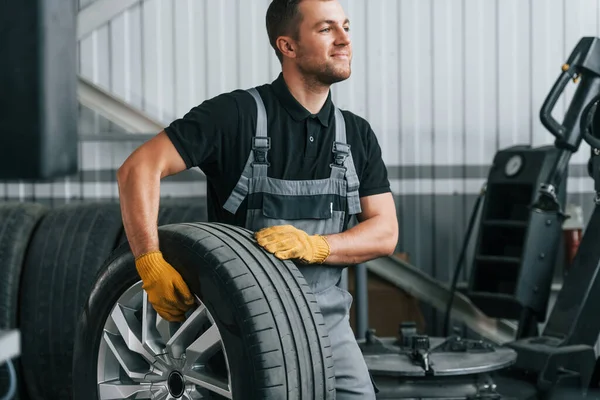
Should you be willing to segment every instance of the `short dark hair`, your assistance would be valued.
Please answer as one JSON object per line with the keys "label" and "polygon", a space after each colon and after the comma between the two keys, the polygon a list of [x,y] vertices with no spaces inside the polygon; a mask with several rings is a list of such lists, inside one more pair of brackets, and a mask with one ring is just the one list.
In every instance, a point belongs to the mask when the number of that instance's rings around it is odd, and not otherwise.
{"label": "short dark hair", "polygon": [[302,16],[299,11],[298,7],[302,0],[273,0],[269,6],[266,15],[266,28],[270,43],[281,63],[284,57],[277,47],[276,41],[279,36],[290,36],[296,40],[299,38],[299,25],[302,20]]}

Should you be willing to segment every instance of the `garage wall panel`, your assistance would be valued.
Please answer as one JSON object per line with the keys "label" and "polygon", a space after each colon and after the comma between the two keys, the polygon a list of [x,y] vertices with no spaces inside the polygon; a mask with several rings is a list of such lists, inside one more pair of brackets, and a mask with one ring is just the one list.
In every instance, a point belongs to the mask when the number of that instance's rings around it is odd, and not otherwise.
{"label": "garage wall panel", "polygon": [[[531,10],[528,4],[518,0],[504,0],[501,7],[497,2],[496,12],[497,20],[497,55],[498,69],[495,81],[498,87],[498,137],[497,142],[499,148],[508,147],[515,143],[531,143],[531,125],[533,116],[530,103],[531,94],[529,78],[524,72],[530,70],[531,64],[530,55],[531,47],[536,46],[530,40],[530,14]],[[560,64],[556,63],[556,71]]]}
{"label": "garage wall panel", "polygon": [[[532,0],[530,10],[531,22],[531,43],[536,45],[531,45],[531,68],[528,72],[528,80],[531,86],[531,99],[532,121],[538,120],[539,108],[556,79],[558,71],[555,60],[563,59],[570,50],[567,50],[564,32],[565,27],[564,0]],[[541,123],[532,123],[532,145],[536,146],[547,143],[549,134]],[[564,97],[558,103],[553,115],[557,118],[564,114],[566,107],[566,101]]]}
{"label": "garage wall panel", "polygon": [[[437,2],[432,10],[432,62],[433,66],[432,87],[432,136],[433,146],[432,153],[433,159],[432,164],[443,165],[463,165],[465,161],[465,147],[463,143],[464,121],[464,40],[463,10],[462,5],[454,5],[450,2]],[[444,181],[451,178],[447,169],[441,169],[442,175],[434,175],[434,194],[440,191]],[[451,180],[452,191],[464,192],[464,182],[460,180]]]}
{"label": "garage wall panel", "polygon": [[[391,149],[387,151],[385,160],[388,165],[411,166],[417,166],[413,169],[405,172],[414,172],[414,176],[406,176],[402,173],[397,176],[399,180],[399,187],[396,193],[406,194],[410,191],[421,193],[432,193],[433,185],[431,181],[434,161],[432,156],[433,140],[432,134],[433,124],[431,109],[431,104],[433,100],[432,30],[431,25],[432,5],[431,1],[408,2],[400,2],[400,32],[398,40],[400,59],[399,69],[400,83],[399,93],[400,99],[400,122],[396,132],[400,138],[400,149]],[[424,199],[423,204],[416,203],[415,215],[421,214],[420,206],[426,209],[432,209],[432,202]],[[421,228],[418,224],[414,226],[416,237],[420,237]],[[381,131],[376,129],[377,134],[382,137]],[[401,168],[397,171],[406,171]]]}
{"label": "garage wall panel", "polygon": [[497,3],[492,1],[466,0],[464,4],[464,109],[464,118],[465,122],[461,146],[465,147],[464,158],[464,164],[473,165],[474,174],[478,177],[484,177],[491,161],[498,147],[497,139],[498,135],[498,80],[497,75],[499,70],[496,41],[497,23]]}
{"label": "garage wall panel", "polygon": [[187,90],[186,87],[195,87],[195,79],[191,79],[186,82],[183,78],[187,76],[192,76],[192,72],[200,67],[199,63],[195,63],[192,54],[194,54],[193,47],[196,43],[200,42],[198,33],[194,30],[194,26],[203,26],[196,18],[193,5],[195,2],[191,0],[182,0],[173,2],[173,9],[174,19],[177,23],[174,24],[174,37],[173,44],[175,54],[186,54],[190,56],[183,58],[182,56],[181,60],[175,60],[174,65],[175,70],[174,89],[175,94],[174,99],[174,115],[184,115],[188,110],[188,106],[192,101],[192,94],[193,90]]}
{"label": "garage wall panel", "polygon": [[[368,3],[364,0],[340,0],[351,19],[355,55],[352,78],[334,87],[334,99],[339,106],[350,109],[369,120],[380,140],[384,158],[390,166],[413,166],[458,165],[487,166],[497,149],[519,143],[546,144],[552,139],[539,122],[539,109],[568,54],[581,36],[598,34],[600,8],[594,0],[583,0],[566,6],[566,0],[376,0]],[[270,0],[230,0],[215,2],[204,0],[140,0],[139,3],[80,41],[80,73],[167,124],[203,100],[225,91],[261,84],[277,77],[279,65],[268,43],[263,17]],[[555,113],[559,120],[574,89],[572,84]],[[586,152],[575,155],[574,164],[585,163]],[[459,192],[466,190],[462,183],[453,182]],[[90,0],[80,0],[81,7],[88,5]],[[435,179],[452,179],[442,175]]]}
{"label": "garage wall panel", "polygon": [[[598,4],[592,0],[583,0],[567,7],[566,0],[442,0],[378,0],[368,3],[364,0],[340,0],[351,20],[354,55],[352,79],[334,86],[334,99],[340,107],[347,108],[368,119],[378,136],[387,165],[419,165],[426,169],[433,165],[488,165],[496,150],[517,143],[551,144],[552,139],[539,122],[539,109],[567,56],[580,37],[598,32]],[[106,35],[100,30],[82,41],[82,73],[99,84],[104,84],[129,101],[140,98],[142,108],[166,124],[205,99],[226,91],[258,85],[276,78],[279,70],[278,62],[268,43],[263,18],[270,0],[212,2],[205,0],[144,0],[105,27],[110,33],[110,50],[105,47]],[[555,113],[560,120],[574,88],[572,84]],[[584,163],[585,151],[575,156],[574,163]],[[466,190],[461,182],[453,182],[459,192]]]}

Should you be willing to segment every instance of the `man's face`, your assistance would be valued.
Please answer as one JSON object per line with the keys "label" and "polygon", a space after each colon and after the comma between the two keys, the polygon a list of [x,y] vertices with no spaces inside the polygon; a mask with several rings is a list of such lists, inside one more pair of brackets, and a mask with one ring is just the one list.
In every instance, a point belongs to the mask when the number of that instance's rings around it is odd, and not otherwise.
{"label": "man's face", "polygon": [[299,6],[299,10],[302,15],[302,19],[299,29],[299,34],[295,61],[298,67],[303,73],[312,77],[326,86],[349,78],[351,71],[352,48],[349,33],[349,22],[340,3],[336,0],[303,0]]}

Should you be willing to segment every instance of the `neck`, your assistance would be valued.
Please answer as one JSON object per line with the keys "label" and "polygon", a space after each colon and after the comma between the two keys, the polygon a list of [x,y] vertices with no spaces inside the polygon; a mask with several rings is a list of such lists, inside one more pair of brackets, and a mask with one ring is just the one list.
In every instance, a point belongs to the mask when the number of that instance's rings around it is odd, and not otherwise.
{"label": "neck", "polygon": [[327,99],[330,87],[329,85],[325,85],[310,77],[299,73],[293,66],[284,66],[282,70],[285,82],[290,92],[297,101],[312,114],[316,114],[321,110]]}

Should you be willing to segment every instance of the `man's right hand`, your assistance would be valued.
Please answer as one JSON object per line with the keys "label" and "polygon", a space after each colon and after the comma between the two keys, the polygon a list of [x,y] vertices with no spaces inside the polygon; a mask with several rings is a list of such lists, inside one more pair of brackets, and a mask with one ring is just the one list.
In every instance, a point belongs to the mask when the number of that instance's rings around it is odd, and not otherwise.
{"label": "man's right hand", "polygon": [[182,322],[185,318],[185,314],[194,304],[194,299],[187,285],[181,276],[164,258],[160,251],[154,251],[142,255],[136,258],[136,268],[143,282],[143,288],[147,293],[149,301],[158,314],[164,319],[171,322]]}

